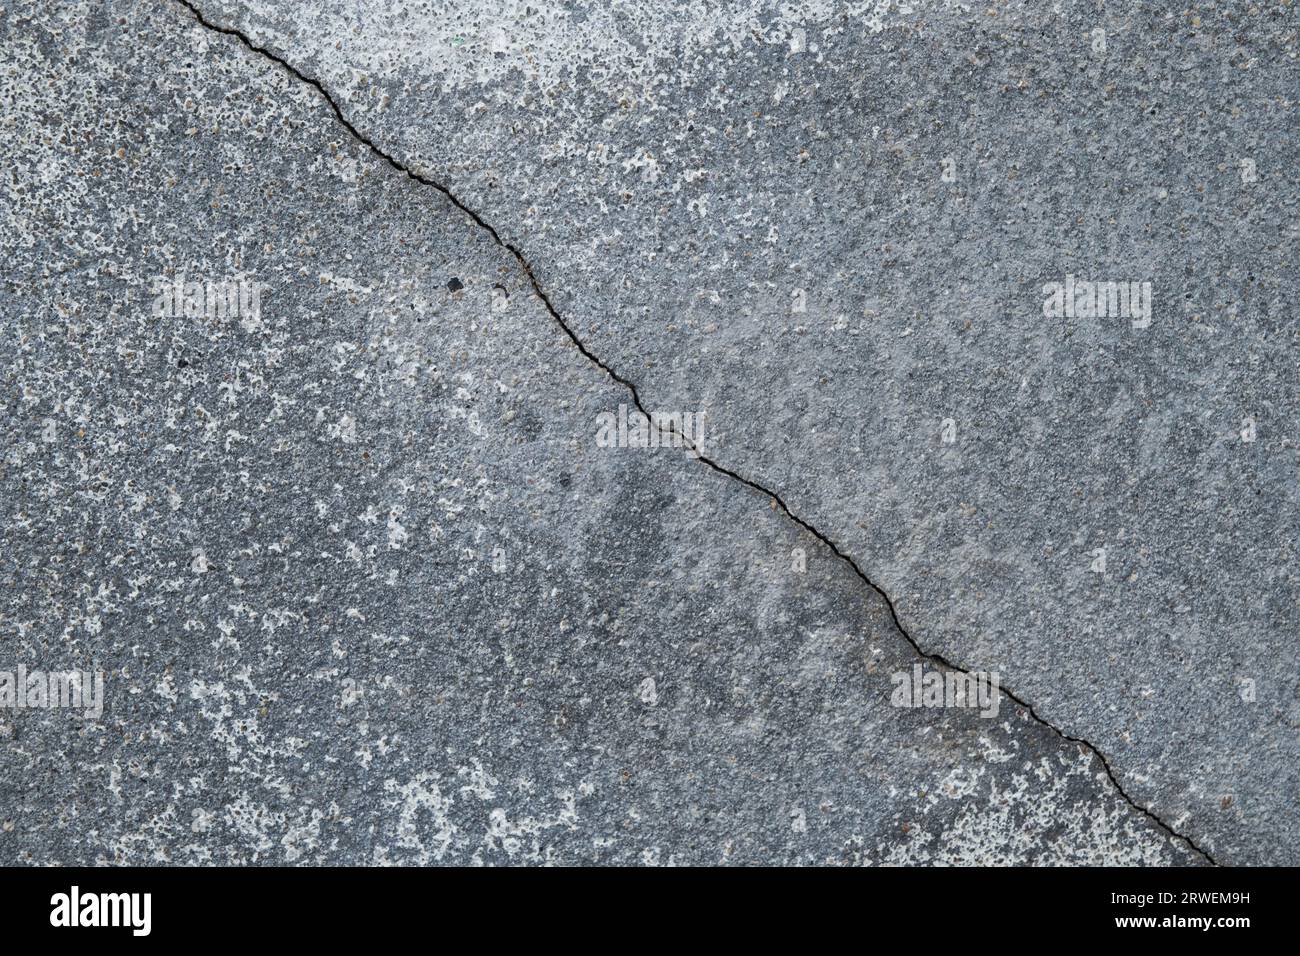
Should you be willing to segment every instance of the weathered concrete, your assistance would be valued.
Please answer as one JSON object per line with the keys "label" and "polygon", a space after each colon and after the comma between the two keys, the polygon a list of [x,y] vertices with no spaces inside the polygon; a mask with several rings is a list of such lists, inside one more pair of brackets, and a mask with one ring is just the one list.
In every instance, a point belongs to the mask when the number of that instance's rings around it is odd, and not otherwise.
{"label": "weathered concrete", "polygon": [[[1295,14],[1291,4],[1225,9],[1018,5],[756,4],[718,14],[699,4],[572,5],[560,12],[496,3],[358,5],[315,0],[284,11],[267,2],[202,4],[213,20],[235,26],[324,82],[369,138],[444,182],[524,248],[549,294],[582,340],[658,408],[708,409],[716,459],[776,492],[857,561],[894,598],[904,625],[923,646],[974,668],[995,669],[1048,720],[1107,752],[1130,793],[1229,862],[1300,861],[1296,565],[1297,517],[1296,260]],[[1151,321],[1044,316],[1044,284],[1078,279],[1151,282]]]}
{"label": "weathered concrete", "polygon": [[[920,662],[877,594],[766,498],[676,450],[599,447],[596,422],[630,396],[572,345],[509,254],[441,195],[387,167],[342,128],[314,89],[163,2],[5,8],[6,313],[3,616],[5,660],[107,669],[105,717],[0,710],[5,789],[0,860],[38,862],[1197,862],[1203,860],[1119,795],[1097,758],[1002,701],[1001,713],[890,706],[891,676]],[[1295,860],[1295,366],[1293,192],[1284,188],[1294,37],[1269,13],[1224,32],[1136,17],[1109,19],[1105,54],[1091,53],[1085,16],[926,9],[880,21],[827,6],[703,22],[691,6],[655,15],[593,8],[532,19],[476,5],[424,20],[409,6],[202,7],[323,84],[363,136],[454,192],[522,251],[573,333],[656,409],[706,412],[705,454],[778,493],[885,588],[913,642],[1000,679],[1053,725],[1100,748],[1131,798],[1226,863]],[[1044,317],[1040,286],[1064,275],[1153,281],[1153,323]],[[257,317],[154,316],[158,276],[264,281]],[[1234,439],[1246,414],[1259,423],[1255,442]],[[1243,143],[1259,178],[1240,182]]]}

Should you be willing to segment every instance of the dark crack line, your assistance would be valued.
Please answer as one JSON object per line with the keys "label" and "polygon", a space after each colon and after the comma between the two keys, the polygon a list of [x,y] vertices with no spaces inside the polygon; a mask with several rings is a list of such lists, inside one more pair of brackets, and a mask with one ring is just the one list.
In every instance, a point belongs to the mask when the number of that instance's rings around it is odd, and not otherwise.
{"label": "dark crack line", "polygon": [[[630,393],[637,409],[661,431],[665,430],[651,415],[642,401],[636,385],[618,373],[587,348],[562,317],[541,285],[530,262],[517,245],[502,238],[495,227],[453,193],[447,186],[416,171],[381,148],[359,131],[341,110],[334,98],[318,80],[305,74],[278,54],[255,43],[239,29],[214,24],[189,0],[174,0],[187,9],[199,24],[208,30],[234,38],[249,50],[274,62],[296,79],[316,90],[348,133],[375,156],[401,175],[438,192],[514,258],[547,311],[582,355]],[[716,462],[699,452],[690,438],[674,428],[667,428],[668,433],[677,437],[691,455],[715,471],[769,498],[791,520],[820,541],[838,558],[847,563],[860,580],[879,596],[888,609],[893,625],[919,656],[954,672],[971,675],[971,669],[952,662],[940,653],[925,650],[903,626],[894,603],[887,593],[867,575],[854,559],[808,521],[794,513],[776,492]],[[1150,809],[1138,803],[1125,791],[1107,757],[1090,741],[1070,734],[1041,717],[1032,705],[1004,686],[999,691],[1028,714],[1032,719],[1064,740],[1080,746],[1097,758],[1114,788],[1125,802],[1173,838],[1181,841],[1213,866],[1220,864],[1189,836],[1177,831]]]}

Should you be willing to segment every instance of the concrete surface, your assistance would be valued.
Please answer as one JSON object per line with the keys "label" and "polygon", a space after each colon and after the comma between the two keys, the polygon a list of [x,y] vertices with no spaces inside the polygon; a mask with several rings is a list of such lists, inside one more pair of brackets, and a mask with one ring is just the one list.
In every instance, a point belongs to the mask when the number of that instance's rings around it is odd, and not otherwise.
{"label": "concrete surface", "polygon": [[[177,1],[3,4],[5,231],[0,667],[104,668],[104,715],[0,708],[0,862],[695,863],[1294,863],[1300,860],[1297,631],[1295,13],[1289,3],[1222,11],[1125,5],[639,4],[198,3],[206,27]],[[969,708],[893,707],[894,676],[939,660],[1001,678],[997,717]],[[632,398],[655,410],[704,414],[702,452],[602,446],[597,423]],[[1150,282],[1151,321],[1044,315],[1045,285],[1067,279]],[[155,315],[158,279],[260,281],[256,316]]]}

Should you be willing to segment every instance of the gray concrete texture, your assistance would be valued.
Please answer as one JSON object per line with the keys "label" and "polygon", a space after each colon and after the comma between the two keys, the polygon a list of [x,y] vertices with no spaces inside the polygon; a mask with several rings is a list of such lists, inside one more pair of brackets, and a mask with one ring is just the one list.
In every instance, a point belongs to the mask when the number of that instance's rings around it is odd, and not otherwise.
{"label": "gray concrete texture", "polygon": [[[1298,279],[1295,5],[797,3],[229,2],[0,2],[5,346],[0,356],[0,669],[103,668],[104,714],[0,707],[0,863],[1300,864]],[[970,707],[896,707],[896,677],[916,668],[997,674],[996,715]],[[605,447],[596,423],[639,400],[646,410],[704,415],[696,449]],[[1149,282],[1149,314],[1048,314],[1049,284]],[[260,309],[158,315],[159,281],[260,282]]]}

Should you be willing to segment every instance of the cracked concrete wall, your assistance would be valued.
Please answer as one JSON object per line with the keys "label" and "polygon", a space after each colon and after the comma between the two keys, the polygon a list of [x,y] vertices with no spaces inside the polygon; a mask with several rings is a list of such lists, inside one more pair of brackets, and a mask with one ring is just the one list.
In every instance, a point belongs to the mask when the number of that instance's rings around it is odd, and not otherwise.
{"label": "cracked concrete wall", "polygon": [[[211,4],[211,13],[320,79],[377,144],[431,171],[522,246],[565,320],[604,362],[636,385],[650,408],[708,409],[714,459],[771,489],[857,561],[893,597],[903,623],[923,646],[972,668],[995,669],[1050,722],[1097,744],[1138,799],[1241,862],[1297,860],[1296,479],[1294,120],[1295,18],[1290,4],[1174,11],[1163,5],[915,5],[909,12],[832,4],[731,8],[576,5],[557,11],[490,3],[374,6],[317,2],[295,5]],[[1152,322],[1043,316],[1043,285],[1067,278],[1152,283]]]}
{"label": "cracked concrete wall", "polygon": [[[729,8],[582,6],[531,14],[515,4],[199,4],[202,13],[318,81],[363,139],[449,191],[521,251],[557,316],[538,299],[518,261],[443,196],[393,170],[339,124],[317,92],[258,53],[161,2],[4,6],[7,316],[3,645],[8,659],[105,665],[108,703],[102,722],[30,710],[6,717],[0,859],[13,862],[1205,862],[1294,862],[1296,852],[1295,477],[1293,141],[1285,136],[1295,75],[1293,17],[1270,8],[1222,22],[1175,22],[1162,10],[835,6]],[[654,409],[706,410],[705,455],[775,493],[882,587],[892,606],[768,498],[678,451],[597,447],[594,422],[630,395],[576,349],[555,318]],[[892,708],[890,676],[922,662],[910,642],[967,668],[992,671],[1059,734],[1007,699],[993,721],[964,709]],[[1153,282],[1151,326],[1043,316],[1041,285],[1066,276]],[[247,275],[267,284],[255,321],[154,317],[155,278]],[[1256,441],[1234,441],[1243,415],[1258,421]]]}

